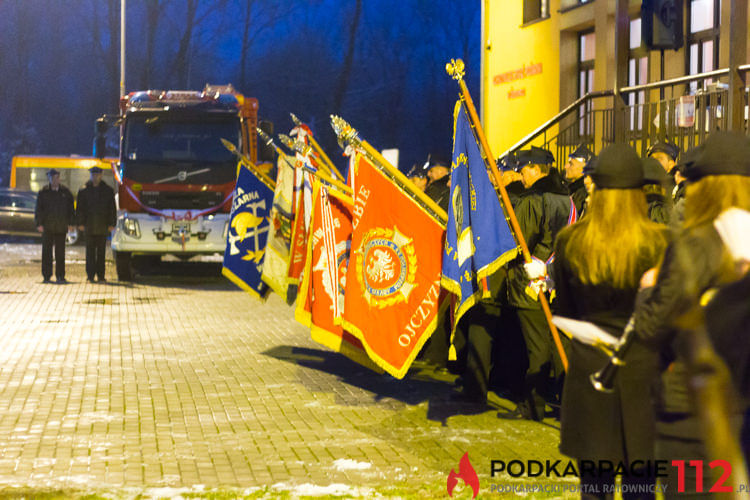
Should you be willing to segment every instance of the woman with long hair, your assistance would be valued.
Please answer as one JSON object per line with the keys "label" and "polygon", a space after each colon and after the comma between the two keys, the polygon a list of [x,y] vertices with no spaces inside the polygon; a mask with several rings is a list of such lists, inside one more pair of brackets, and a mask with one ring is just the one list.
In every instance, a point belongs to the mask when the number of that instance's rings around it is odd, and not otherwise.
{"label": "woman with long hair", "polygon": [[[714,226],[714,220],[727,209],[733,207],[750,211],[750,139],[737,133],[717,132],[708,137],[702,145],[690,152],[682,170],[688,182],[685,201],[685,217],[681,231],[667,249],[660,271],[648,273],[641,282],[645,288],[639,296],[634,316],[636,334],[643,341],[659,350],[661,358],[660,388],[656,411],[656,460],[685,460],[682,478],[678,477],[679,467],[668,467],[669,477],[663,480],[667,487],[665,497],[670,498],[670,493],[676,493],[680,483],[697,497],[711,494],[699,491],[699,473],[706,485],[702,490],[707,491],[712,484],[704,442],[707,437],[702,435],[699,420],[691,405],[688,388],[687,332],[698,326],[692,313],[699,304],[709,302],[711,291],[740,278],[739,272]],[[689,465],[691,460],[703,461],[702,473]],[[739,335],[747,332],[737,331],[737,342],[748,342]],[[750,233],[750,228],[744,228],[744,234]]]}
{"label": "woman with long hair", "polygon": [[[555,243],[555,257],[552,270],[557,297],[555,303],[559,315],[592,322],[617,337],[621,335],[634,308],[640,279],[644,272],[658,263],[667,244],[667,228],[648,220],[646,198],[642,188],[644,181],[641,161],[633,149],[625,145],[615,144],[604,149],[594,164],[591,175],[594,185],[585,217],[560,232]],[[652,405],[648,388],[653,385],[657,364],[656,353],[637,342],[630,348],[627,365],[622,367],[615,379],[613,394],[597,393],[588,378],[607,362],[607,356],[597,348],[572,340],[569,367],[563,391],[561,415],[561,452],[576,459],[628,464],[640,460],[653,459],[653,416],[649,410]],[[598,474],[588,473],[580,467],[582,498],[605,498],[607,489],[611,492],[616,480],[613,473]],[[652,484],[654,479],[642,470],[628,471],[623,476],[623,484]]]}

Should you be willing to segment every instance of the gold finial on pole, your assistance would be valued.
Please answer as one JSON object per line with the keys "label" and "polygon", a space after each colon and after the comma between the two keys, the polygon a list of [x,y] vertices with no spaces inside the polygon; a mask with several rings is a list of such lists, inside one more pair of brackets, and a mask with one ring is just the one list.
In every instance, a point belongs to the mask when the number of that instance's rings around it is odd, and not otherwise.
{"label": "gold finial on pole", "polygon": [[340,143],[355,145],[354,143],[359,141],[358,132],[340,116],[331,115],[331,124],[334,131],[338,138]]}
{"label": "gold finial on pole", "polygon": [[465,67],[464,62],[460,59],[451,59],[450,63],[446,63],[446,72],[454,79],[458,81],[462,80],[465,74]]}
{"label": "gold finial on pole", "polygon": [[301,125],[302,122],[299,119],[294,113],[290,113],[291,118],[296,127],[297,126]]}
{"label": "gold finial on pole", "polygon": [[298,152],[305,156],[308,156],[312,154],[312,147],[302,141],[293,139],[289,136],[285,134],[277,134],[282,143],[288,148],[293,151]]}

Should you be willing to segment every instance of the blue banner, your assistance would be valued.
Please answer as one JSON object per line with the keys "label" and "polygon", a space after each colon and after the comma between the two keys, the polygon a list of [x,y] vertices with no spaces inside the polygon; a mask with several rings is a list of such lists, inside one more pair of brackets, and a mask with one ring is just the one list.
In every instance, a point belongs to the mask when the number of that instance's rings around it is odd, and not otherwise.
{"label": "blue banner", "polygon": [[459,100],[454,110],[454,137],[450,185],[451,189],[444,252],[442,264],[442,286],[455,295],[454,328],[462,315],[475,304],[486,288],[482,284],[482,280],[496,271],[506,262],[515,257],[517,246],[494,187],[490,180],[482,155],[465,110]]}
{"label": "blue banner", "polygon": [[274,190],[260,179],[248,168],[244,166],[240,167],[233,199],[227,236],[227,244],[224,256],[222,273],[239,287],[259,298],[265,298],[269,288],[261,279],[263,263],[270,227],[270,211],[272,207]]}

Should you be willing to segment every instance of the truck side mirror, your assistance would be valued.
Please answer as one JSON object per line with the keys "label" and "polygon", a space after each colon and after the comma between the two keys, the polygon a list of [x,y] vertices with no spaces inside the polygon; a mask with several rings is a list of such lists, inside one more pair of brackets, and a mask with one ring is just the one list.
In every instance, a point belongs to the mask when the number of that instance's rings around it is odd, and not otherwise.
{"label": "truck side mirror", "polygon": [[93,156],[99,159],[103,159],[106,155],[106,136],[102,135],[97,135],[95,138],[93,148]]}
{"label": "truck side mirror", "polygon": [[[258,163],[268,162],[272,163],[275,162],[275,150],[272,145],[268,145],[261,141],[258,141],[259,146],[258,157]],[[259,120],[259,128],[273,138],[274,128],[273,122],[265,120]]]}
{"label": "truck side mirror", "polygon": [[106,133],[109,127],[107,120],[102,116],[95,121],[95,136],[93,148],[93,156],[101,159],[106,156]]}

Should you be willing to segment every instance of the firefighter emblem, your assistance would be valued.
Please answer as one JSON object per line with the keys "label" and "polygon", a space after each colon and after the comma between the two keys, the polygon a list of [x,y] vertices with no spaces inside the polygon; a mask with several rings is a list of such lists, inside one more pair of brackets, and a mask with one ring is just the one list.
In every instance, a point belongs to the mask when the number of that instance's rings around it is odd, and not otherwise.
{"label": "firefighter emblem", "polygon": [[409,295],[415,286],[417,266],[417,260],[412,239],[399,232],[395,225],[393,229],[377,228],[372,229],[366,233],[356,253],[355,261],[356,269],[356,275],[361,286],[366,300],[370,306],[382,308],[408,300]]}

